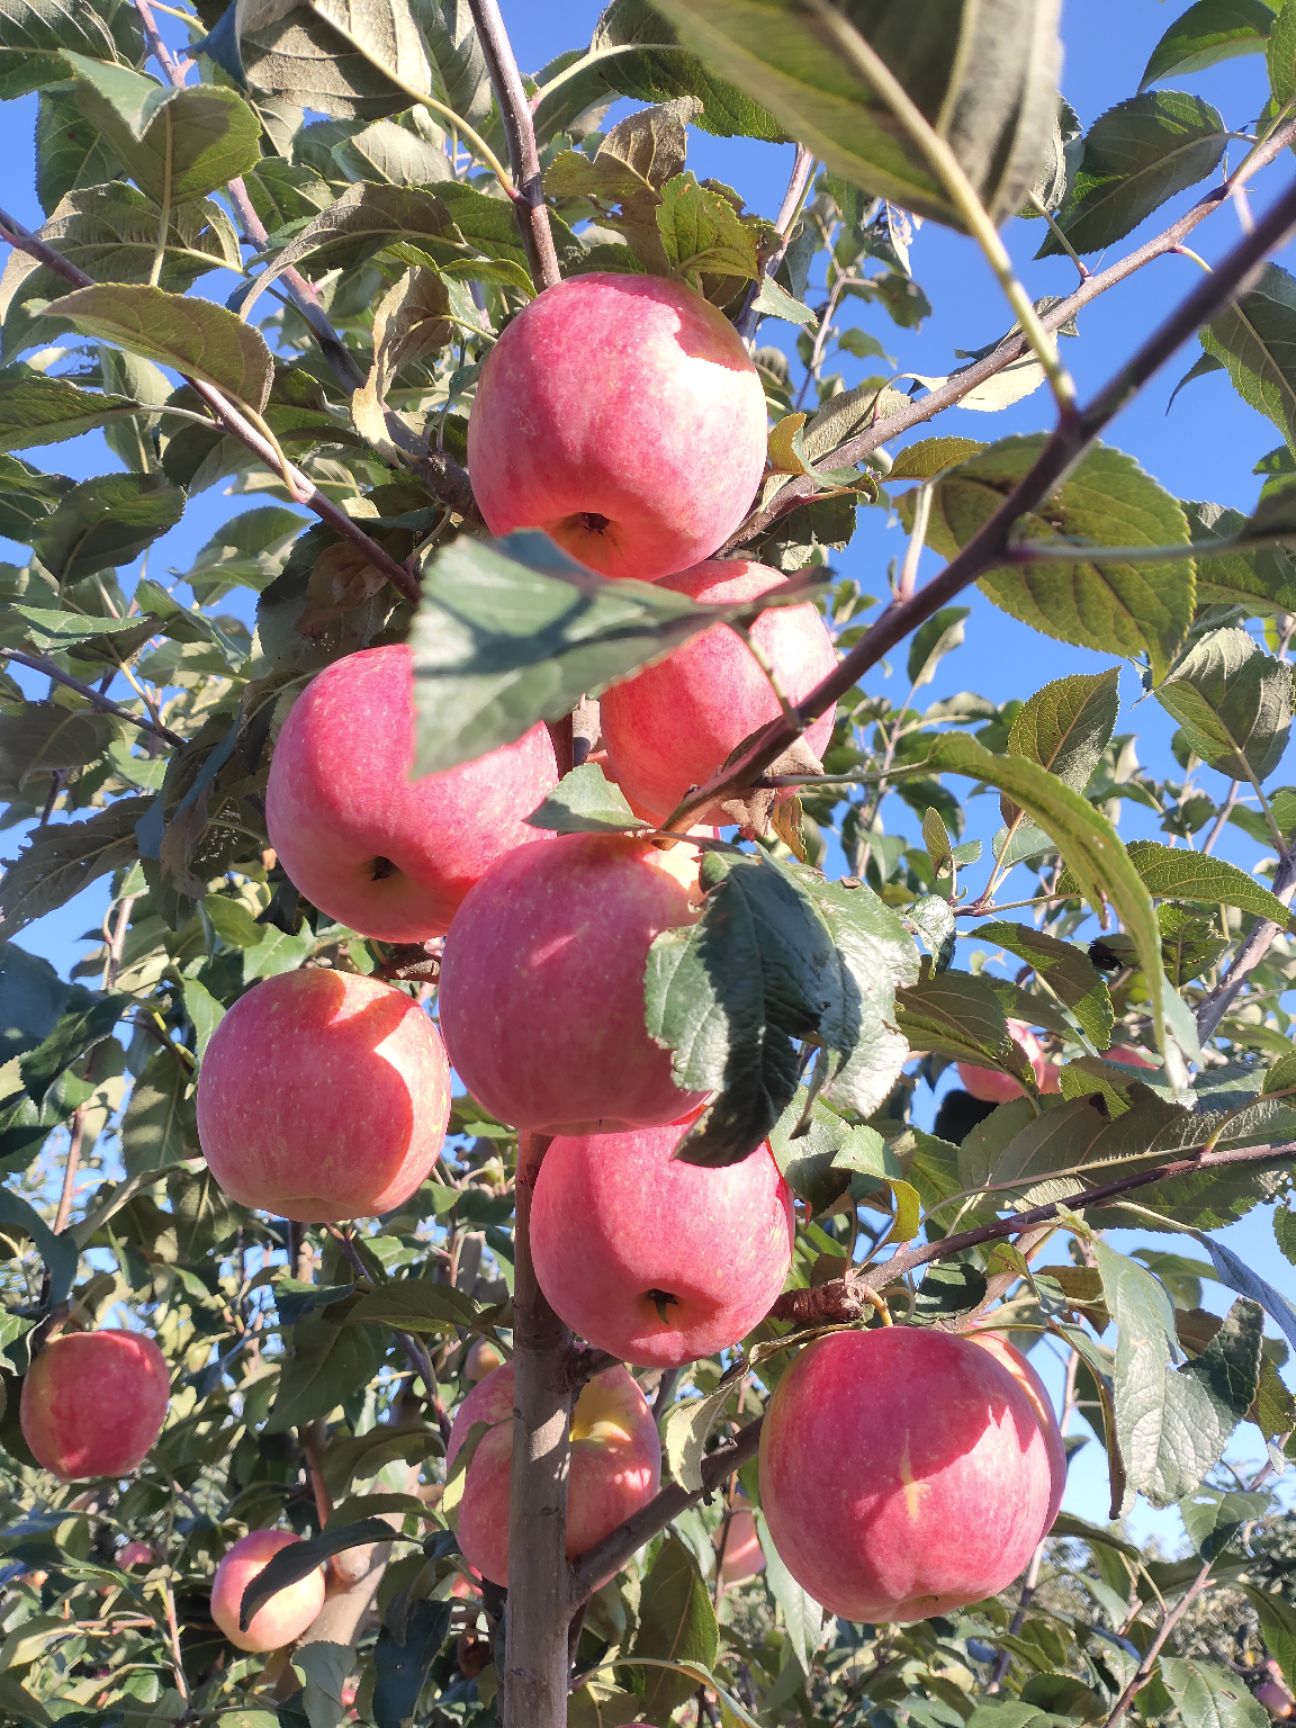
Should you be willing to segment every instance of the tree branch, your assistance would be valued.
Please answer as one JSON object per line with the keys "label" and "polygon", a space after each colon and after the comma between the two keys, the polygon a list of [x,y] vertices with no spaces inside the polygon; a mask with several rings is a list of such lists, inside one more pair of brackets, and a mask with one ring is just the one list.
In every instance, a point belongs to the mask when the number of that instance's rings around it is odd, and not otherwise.
{"label": "tree branch", "polygon": [[1252,232],[1243,237],[1209,277],[1205,277],[1173,312],[1159,325],[1086,408],[1061,422],[1042,448],[1038,458],[1001,505],[938,576],[911,597],[894,600],[830,674],[786,716],[760,730],[735,761],[690,793],[668,820],[666,828],[682,833],[693,823],[698,812],[729,791],[749,786],[754,776],[784,753],[813,720],[854,687],[862,675],[925,620],[998,562],[1009,548],[1011,533],[1020,518],[1038,507],[1112,420],[1175,351],[1235,295],[1296,224],[1296,184],[1287,189]]}
{"label": "tree branch", "polygon": [[[368,535],[343,509],[322,494],[302,471],[289,462],[220,390],[204,381],[181,373],[189,387],[205,402],[219,424],[289,484],[297,501],[314,512],[341,538],[350,542],[373,567],[393,583],[409,601],[417,602],[419,587],[409,570]],[[0,237],[78,288],[98,286],[95,280],[0,208]]]}
{"label": "tree branch", "polygon": [[561,279],[548,212],[544,199],[540,160],[531,111],[513,50],[496,0],[469,0],[469,5],[491,77],[508,142],[509,156],[516,190],[513,195],[514,209],[528,255],[532,277],[539,289],[553,286]]}
{"label": "tree branch", "polygon": [[0,654],[17,664],[24,666],[79,694],[95,708],[113,715],[172,746],[179,746],[185,742],[181,736],[153,719],[137,715],[98,689],[65,672],[45,656],[1,645]]}
{"label": "tree branch", "polygon": [[[1253,929],[1222,980],[1197,1006],[1196,1019],[1199,1038],[1204,1041],[1210,1037],[1241,990],[1246,979],[1261,962],[1281,930],[1279,924],[1262,919]],[[1296,889],[1296,845],[1282,854],[1273,881],[1273,892],[1286,905],[1290,905]]]}
{"label": "tree branch", "polygon": [[812,152],[799,142],[795,146],[794,162],[788,185],[774,225],[782,241],[766,260],[762,268],[760,281],[753,284],[747,296],[743,309],[734,324],[739,334],[745,341],[752,338],[761,318],[756,305],[764,280],[773,276],[787,251],[792,229],[803,206],[815,167],[815,159]]}

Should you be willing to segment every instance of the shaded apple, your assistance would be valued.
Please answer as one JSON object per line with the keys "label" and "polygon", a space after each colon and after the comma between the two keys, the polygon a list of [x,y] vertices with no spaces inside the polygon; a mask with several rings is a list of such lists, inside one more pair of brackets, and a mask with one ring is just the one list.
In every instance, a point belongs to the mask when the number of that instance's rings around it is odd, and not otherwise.
{"label": "shaded apple", "polygon": [[134,1331],[106,1329],[96,1331],[63,1333],[46,1344],[33,1361],[23,1383],[19,1411],[22,1435],[39,1465],[65,1481],[126,1475],[139,1465],[160,1435],[169,1405],[170,1370],[154,1340]]}
{"label": "shaded apple", "polygon": [[915,1327],[834,1333],[807,1346],[779,1382],[766,1413],[760,1448],[761,1502],[777,1552],[798,1582],[829,1611],[851,1620],[878,1623],[915,1621],[971,1604],[1004,1589],[1025,1567],[1043,1530],[1053,1488],[1048,1452],[1036,1411],[1019,1381],[989,1351],[956,1335]]}
{"label": "shaded apple", "polygon": [[520,529],[542,529],[571,557],[604,575],[654,580],[709,558],[739,525],[753,501],[766,463],[767,415],[761,378],[735,330],[718,310],[681,283],[659,276],[591,273],[575,276],[545,290],[513,320],[491,350],[482,369],[468,430],[468,464],[474,493],[490,531],[498,536]]}
{"label": "shaded apple", "polygon": [[740,1503],[730,1509],[717,1534],[716,1544],[719,1581],[722,1587],[731,1587],[750,1579],[765,1569],[766,1559],[760,1544],[755,1518],[750,1508]]}
{"label": "shaded apple", "polygon": [[980,1329],[974,1329],[960,1335],[990,1352],[1015,1377],[1030,1401],[1039,1421],[1048,1455],[1051,1480],[1051,1491],[1041,1538],[1051,1529],[1060,1508],[1067,1481],[1067,1458],[1065,1442],[1045,1384],[1025,1354],[1014,1346],[1002,1333]]}
{"label": "shaded apple", "polygon": [[213,1580],[210,1605],[213,1620],[230,1643],[244,1652],[266,1653],[297,1641],[319,1614],[325,1598],[325,1574],[322,1566],[278,1591],[256,1610],[245,1629],[239,1625],[243,1594],[275,1555],[301,1540],[288,1531],[254,1530],[233,1544],[219,1562]]}
{"label": "shaded apple", "polygon": [[235,1201],[302,1222],[336,1222],[387,1212],[412,1195],[431,1169],[444,1138],[450,1103],[449,1067],[438,1031],[419,1005],[399,989],[367,976],[308,967],[262,980],[235,1002],[214,1032],[202,1061],[197,1092],[197,1119],[201,1148],[218,1183]]}
{"label": "shaded apple", "polygon": [[1264,1677],[1256,1687],[1253,1695],[1274,1720],[1290,1720],[1296,1716],[1296,1700],[1284,1681],[1282,1670],[1278,1662],[1271,1658],[1264,1663]]}
{"label": "shaded apple", "polygon": [[579,833],[521,848],[499,861],[465,899],[447,938],[439,989],[440,1020],[455,1071],[476,1100],[499,1119],[521,1129],[550,1133],[609,1132],[681,1121],[705,1103],[706,1094],[681,1090],[673,1081],[670,1054],[651,1039],[645,1024],[644,980],[649,948],[659,933],[694,922],[697,915],[697,858],[693,847],[662,848],[622,835]]}
{"label": "shaded apple", "polygon": [[[614,1366],[594,1376],[582,1389],[572,1411],[566,1555],[572,1559],[596,1545],[656,1494],[660,1480],[661,1449],[651,1410],[637,1383],[624,1367]],[[461,1550],[471,1567],[495,1583],[507,1587],[509,1506],[513,1433],[514,1367],[510,1362],[486,1378],[467,1395],[456,1414],[447,1446],[447,1469],[477,1429],[479,1436],[466,1467],[456,1533]]]}
{"label": "shaded apple", "polygon": [[794,1226],[790,1194],[766,1143],[741,1162],[713,1170],[674,1158],[684,1131],[677,1125],[617,1134],[556,1137],[546,1151],[535,1185],[530,1224],[531,1249],[541,1289],[558,1315],[590,1344],[630,1363],[667,1368],[717,1353],[740,1341],[765,1315],[781,1291],[790,1266]]}
{"label": "shaded apple", "polygon": [[[1002,1103],[1024,1095],[1025,1089],[1020,1081],[1009,1073],[961,1061],[958,1066],[959,1083],[975,1098],[983,1102]],[[1060,1083],[1057,1065],[1048,1057],[1034,1031],[1023,1021],[1009,1020],[1008,1025],[1010,1037],[1028,1060],[1034,1073],[1038,1090],[1046,1094],[1059,1092]]]}
{"label": "shaded apple", "polygon": [[139,1565],[153,1565],[160,1557],[156,1549],[149,1544],[138,1540],[132,1540],[125,1543],[116,1555],[117,1565],[123,1569]]}
{"label": "shaded apple", "polygon": [[470,1383],[476,1384],[505,1363],[506,1359],[499,1346],[489,1339],[480,1336],[474,1340],[467,1350],[462,1371],[464,1376]]}
{"label": "shaded apple", "polygon": [[1110,1047],[1105,1053],[1105,1060],[1112,1063],[1152,1071],[1158,1070],[1162,1065],[1157,1058],[1136,1046],[1125,1043],[1119,1043]]}
{"label": "shaded apple", "polygon": [[460,900],[497,857],[544,835],[524,822],[558,780],[557,765],[548,729],[538,724],[513,743],[445,771],[409,779],[416,744],[412,651],[404,644],[368,648],[339,659],[316,677],[292,707],[275,744],[266,794],[266,824],[279,860],[295,887],[321,911],[369,937],[394,942],[421,942],[445,932]]}
{"label": "shaded apple", "polygon": [[[666,820],[692,786],[706,782],[745,738],[782,713],[776,692],[757,658],[734,629],[722,622],[695,636],[660,661],[608,690],[600,701],[601,722],[609,769],[637,813],[656,824]],[[768,608],[748,628],[761,659],[771,668],[785,697],[794,704],[810,693],[837,665],[832,639],[816,607],[809,603]],[[751,600],[787,585],[788,577],[766,566],[742,559],[709,561],[662,580],[661,586],[712,604]],[[818,718],[805,734],[805,743],[821,758],[832,735],[834,707]],[[713,805],[698,813],[701,820],[722,820],[723,812]]]}

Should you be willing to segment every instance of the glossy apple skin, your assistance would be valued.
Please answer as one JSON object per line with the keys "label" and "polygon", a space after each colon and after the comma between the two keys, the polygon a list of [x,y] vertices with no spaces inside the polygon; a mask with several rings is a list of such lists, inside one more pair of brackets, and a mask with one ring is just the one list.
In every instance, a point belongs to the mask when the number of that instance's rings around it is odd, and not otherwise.
{"label": "glossy apple skin", "polygon": [[210,1606],[213,1620],[229,1642],[242,1651],[262,1653],[282,1648],[300,1638],[321,1611],[325,1596],[325,1575],[322,1566],[278,1592],[257,1609],[245,1630],[238,1625],[243,1594],[274,1555],[300,1540],[286,1531],[254,1530],[233,1544],[218,1564],[213,1581]]}
{"label": "glossy apple skin", "polygon": [[761,379],[735,330],[721,313],[684,285],[661,277],[592,273],[568,279],[540,294],[506,329],[484,362],[469,423],[468,463],[474,494],[492,534],[542,529],[571,557],[606,576],[656,580],[707,559],[739,525],[754,500],[766,463],[767,415]]}
{"label": "glossy apple skin", "polygon": [[673,1156],[684,1132],[677,1125],[620,1134],[556,1137],[546,1151],[535,1185],[530,1224],[531,1250],[540,1287],[559,1316],[590,1344],[635,1365],[671,1367],[717,1353],[739,1342],[765,1315],[783,1287],[791,1261],[794,1226],[790,1193],[766,1144],[740,1163],[715,1169],[684,1163]]}
{"label": "glossy apple skin", "polygon": [[1067,1459],[1065,1442],[1056,1418],[1046,1386],[1026,1355],[1000,1333],[975,1328],[961,1336],[989,1351],[1017,1380],[1029,1399],[1039,1421],[1049,1460],[1051,1491],[1041,1538],[1051,1529],[1061,1505],[1067,1478]]}
{"label": "glossy apple skin", "polygon": [[271,842],[293,885],[322,912],[368,937],[395,942],[420,942],[445,933],[455,910],[473,883],[505,852],[544,836],[525,822],[559,778],[552,742],[546,726],[535,725],[516,742],[451,769],[410,780],[416,742],[412,650],[402,644],[365,649],[335,662],[315,678],[290,710],[275,744],[266,794],[266,819]]}
{"label": "glossy apple skin", "polygon": [[1026,1567],[1044,1526],[1051,1493],[1050,1463],[1038,1417],[1020,1383],[990,1353],[960,1337],[926,1328],[893,1328],[832,1334],[808,1345],[779,1383],[766,1413],[760,1451],[761,1498],[771,1537],[783,1561],[804,1588],[831,1612],[854,1621],[891,1624],[928,1618],[997,1594]]}
{"label": "glossy apple skin", "polygon": [[303,1223],[336,1222],[388,1212],[413,1194],[432,1167],[445,1135],[450,1103],[450,1070],[438,1031],[417,1003],[401,991],[373,978],[321,968],[309,968],[264,979],[238,999],[217,1027],[203,1058],[196,1094],[200,1147],[218,1183],[235,1201]]}
{"label": "glossy apple skin", "polygon": [[134,1331],[107,1329],[97,1331],[64,1333],[51,1340],[35,1357],[23,1383],[19,1412],[21,1429],[29,1449],[43,1468],[65,1481],[128,1475],[139,1465],[160,1435],[169,1405],[170,1375],[166,1360],[152,1339]]}
{"label": "glossy apple skin", "polygon": [[[961,1084],[973,1097],[983,1102],[1002,1103],[1024,1095],[1024,1086],[1011,1074],[960,1061],[958,1071]],[[1057,1093],[1060,1086],[1057,1065],[1049,1058],[1032,1029],[1021,1021],[1008,1021],[1010,1037],[1028,1059],[1035,1074],[1037,1087],[1042,1094]]]}
{"label": "glossy apple skin", "polygon": [[[572,1413],[566,1553],[572,1559],[594,1546],[656,1494],[660,1481],[661,1451],[653,1414],[640,1388],[625,1368],[616,1365],[593,1377],[582,1390]],[[513,1433],[514,1365],[508,1362],[473,1388],[457,1411],[447,1446],[448,1470],[476,1427],[486,1425],[466,1468],[456,1533],[465,1560],[486,1579],[507,1587],[509,1506]]]}
{"label": "glossy apple skin", "polygon": [[651,1040],[645,1025],[644,980],[649,947],[658,934],[696,920],[697,860],[692,848],[677,846],[666,851],[621,835],[572,834],[520,849],[499,861],[465,899],[446,940],[438,997],[441,1025],[455,1070],[475,1099],[499,1119],[521,1129],[555,1134],[613,1132],[680,1121],[696,1111],[707,1095],[680,1090],[672,1078],[670,1053]]}
{"label": "glossy apple skin", "polygon": [[720,1584],[725,1587],[734,1586],[755,1576],[765,1569],[766,1559],[761,1547],[754,1516],[749,1507],[739,1505],[732,1508],[720,1533],[722,1540],[717,1546]]}
{"label": "glossy apple skin", "polygon": [[[732,627],[721,622],[695,636],[663,660],[608,690],[601,700],[601,720],[609,767],[636,812],[657,824],[665,820],[692,786],[704,783],[746,737],[782,714],[777,696],[756,658]],[[798,702],[835,669],[836,656],[830,634],[815,606],[808,604],[772,608],[760,614],[750,627],[750,635],[789,701]],[[713,560],[663,580],[659,585],[709,605],[750,600],[784,586],[789,579],[773,569],[748,560]],[[816,756],[822,757],[832,734],[835,706],[815,721],[804,736]],[[699,821],[723,819],[714,805],[699,812]]]}

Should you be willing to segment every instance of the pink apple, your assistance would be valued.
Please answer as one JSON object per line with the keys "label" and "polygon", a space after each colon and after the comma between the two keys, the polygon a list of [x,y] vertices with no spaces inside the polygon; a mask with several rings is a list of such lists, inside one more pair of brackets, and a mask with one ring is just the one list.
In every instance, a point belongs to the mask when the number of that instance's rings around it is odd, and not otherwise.
{"label": "pink apple", "polygon": [[1051,1481],[1050,1499],[1041,1536],[1046,1535],[1056,1519],[1066,1486],[1067,1472],[1066,1446],[1044,1382],[1027,1357],[1000,1333],[988,1330],[974,1329],[961,1335],[989,1352],[1014,1376],[1029,1399],[1039,1421],[1048,1455]]}
{"label": "pink apple", "polygon": [[441,1024],[456,1072],[480,1105],[514,1127],[545,1133],[610,1132],[683,1120],[705,1103],[705,1094],[678,1089],[672,1076],[670,1054],[651,1039],[645,1025],[644,982],[649,946],[660,933],[696,920],[697,862],[693,849],[681,844],[665,850],[626,836],[580,833],[518,849],[499,861],[466,897],[447,938],[438,994]]}
{"label": "pink apple", "polygon": [[575,560],[608,576],[655,580],[707,559],[736,530],[754,500],[766,463],[767,418],[762,381],[735,330],[719,311],[681,283],[660,277],[594,273],[571,278],[545,291],[515,318],[491,350],[482,369],[469,425],[468,463],[475,496],[492,534],[541,529]]}
{"label": "pink apple", "polygon": [[243,1594],[277,1552],[297,1544],[300,1539],[286,1531],[254,1530],[233,1544],[220,1561],[213,1580],[210,1605],[213,1620],[229,1642],[242,1651],[265,1653],[295,1642],[318,1616],[325,1599],[325,1574],[321,1566],[304,1577],[276,1592],[253,1614],[246,1629],[239,1626]]}
{"label": "pink apple", "polygon": [[450,1071],[438,1031],[418,1004],[401,990],[373,978],[329,969],[309,968],[268,977],[239,998],[217,1027],[204,1055],[196,1094],[200,1145],[217,1182],[233,1200],[302,1222],[336,1222],[388,1212],[413,1194],[431,1169],[444,1138],[450,1106]]}
{"label": "pink apple", "polygon": [[1270,1677],[1265,1679],[1255,1688],[1254,1697],[1265,1709],[1273,1720],[1289,1720],[1296,1716],[1296,1699],[1281,1680]]}
{"label": "pink apple", "polygon": [[524,823],[559,778],[552,743],[545,725],[535,725],[516,742],[453,768],[410,780],[415,744],[413,661],[408,645],[389,645],[352,653],[320,672],[292,708],[276,741],[266,794],[266,820],[271,841],[293,885],[325,914],[372,938],[395,942],[421,942],[444,933],[461,899],[497,857],[544,834]]}
{"label": "pink apple", "polygon": [[506,1359],[499,1347],[490,1339],[479,1337],[470,1346],[464,1359],[463,1374],[470,1383],[476,1384],[502,1365]]}
{"label": "pink apple", "polygon": [[65,1481],[124,1476],[135,1470],[159,1437],[169,1407],[170,1375],[165,1357],[152,1339],[130,1330],[107,1330],[64,1333],[49,1341],[34,1359],[22,1385],[19,1412],[21,1431],[39,1465]]}
{"label": "pink apple", "polygon": [[117,1565],[123,1569],[139,1565],[154,1565],[159,1558],[157,1550],[147,1543],[136,1540],[125,1542],[116,1557]]}
{"label": "pink apple", "polygon": [[977,1602],[1004,1589],[1026,1566],[1044,1527],[1052,1489],[1049,1456],[1037,1414],[1019,1381],[989,1351],[953,1334],[913,1326],[829,1334],[806,1347],[779,1382],[766,1413],[760,1448],[761,1498],[771,1537],[784,1563],[803,1588],[831,1612],[847,1619],[878,1623],[915,1621]]}
{"label": "pink apple", "polygon": [[766,1561],[760,1543],[754,1515],[749,1508],[740,1504],[731,1508],[717,1533],[716,1542],[720,1583],[722,1587],[732,1587],[755,1576],[765,1569]]}
{"label": "pink apple", "polygon": [[684,1132],[676,1125],[616,1134],[556,1137],[545,1154],[535,1186],[530,1225],[531,1249],[540,1286],[557,1314],[592,1345],[634,1364],[670,1368],[736,1345],[762,1319],[782,1289],[791,1261],[794,1226],[790,1195],[767,1144],[739,1163],[715,1170],[681,1162],[674,1155]]}
{"label": "pink apple", "polygon": [[[958,1071],[961,1084],[973,1097],[984,1102],[1001,1103],[1024,1095],[1024,1087],[1013,1075],[997,1070],[960,1061]],[[1026,1057],[1034,1072],[1038,1089],[1042,1093],[1057,1093],[1060,1088],[1057,1064],[1049,1058],[1032,1029],[1023,1021],[1009,1020],[1008,1025],[1010,1037]]]}
{"label": "pink apple", "polygon": [[1105,1053],[1105,1061],[1144,1070],[1158,1070],[1161,1065],[1155,1057],[1135,1046],[1123,1043],[1119,1043],[1110,1047]]}
{"label": "pink apple", "polygon": [[[636,1382],[624,1367],[614,1366],[593,1377],[582,1390],[572,1412],[568,1494],[567,1555],[572,1559],[595,1545],[657,1494],[660,1480],[660,1445],[651,1409]],[[475,1429],[482,1431],[466,1468],[456,1534],[468,1563],[490,1581],[507,1587],[509,1507],[513,1434],[514,1366],[510,1362],[486,1378],[467,1395],[456,1414],[447,1449],[448,1469]]]}
{"label": "pink apple", "polygon": [[[692,786],[704,783],[746,737],[781,714],[779,700],[761,665],[736,631],[722,622],[697,635],[662,660],[607,691],[601,701],[602,730],[610,770],[638,815],[662,823]],[[837,665],[832,639],[816,607],[806,604],[769,608],[750,625],[750,635],[764,662],[772,668],[785,698],[794,703],[806,697]],[[787,577],[761,564],[742,559],[709,561],[662,581],[661,586],[710,604],[750,600],[787,585]],[[821,757],[832,735],[835,707],[816,720],[805,735],[808,746]],[[722,814],[714,805],[700,814],[714,820]]]}

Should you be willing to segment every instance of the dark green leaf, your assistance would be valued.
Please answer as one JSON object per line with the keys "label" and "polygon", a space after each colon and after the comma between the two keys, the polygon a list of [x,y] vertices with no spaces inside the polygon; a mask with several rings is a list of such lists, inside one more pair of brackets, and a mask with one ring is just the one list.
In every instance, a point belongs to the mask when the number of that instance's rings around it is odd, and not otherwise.
{"label": "dark green leaf", "polygon": [[4,942],[0,947],[0,1065],[6,1064],[15,1056],[37,1044],[49,1034],[63,1009],[70,990],[46,960],[28,952],[13,942]]}
{"label": "dark green leaf", "polygon": [[400,1624],[383,1623],[376,1642],[373,1655],[374,1671],[373,1709],[376,1728],[402,1728],[414,1719],[418,1701],[433,1664],[449,1633],[453,1606],[450,1602],[415,1600]]}
{"label": "dark green leaf", "polygon": [[82,114],[70,89],[62,88],[41,92],[36,126],[37,190],[42,208],[49,212],[73,189],[111,181],[121,173],[121,164],[94,124]]}
{"label": "dark green leaf", "polygon": [[1027,924],[997,921],[977,926],[977,938],[1005,948],[1029,963],[1040,980],[1075,1016],[1083,1031],[1102,1051],[1110,1044],[1114,1021],[1113,1010],[1108,986],[1093,966],[1086,951]]}
{"label": "dark green leaf", "polygon": [[[1296,567],[1286,546],[1275,546],[1250,549],[1220,550],[1197,557],[1197,603],[1245,606],[1249,612],[1264,614],[1285,613],[1296,609]],[[1240,512],[1211,503],[1186,502],[1184,506],[1193,540],[1212,541],[1231,538],[1245,540],[1254,529],[1253,523]]]}
{"label": "dark green leaf", "polygon": [[1277,4],[1278,15],[1273,22],[1267,47],[1267,58],[1270,83],[1275,105],[1280,109],[1288,108],[1296,94],[1296,16],[1286,4]]}
{"label": "dark green leaf", "polygon": [[67,75],[63,51],[72,50],[107,61],[116,58],[118,48],[107,18],[97,10],[75,4],[75,0],[5,0],[0,7],[0,99],[7,100],[54,83]]}
{"label": "dark green leaf", "polygon": [[1140,84],[1141,89],[1168,77],[1200,71],[1231,57],[1264,50],[1274,19],[1274,8],[1263,0],[1198,0],[1170,24],[1152,52]]}
{"label": "dark green leaf", "polygon": [[185,504],[184,494],[160,475],[115,473],[84,481],[71,489],[32,534],[31,543],[36,555],[62,586],[103,570],[127,565],[180,520]]}
{"label": "dark green leaf", "polygon": [[386,1352],[386,1340],[377,1330],[339,1325],[328,1312],[306,1316],[292,1331],[292,1354],[283,1362],[277,1394],[266,1421],[267,1433],[283,1433],[306,1422],[325,1417],[336,1407],[361,1393],[377,1373]]}
{"label": "dark green leaf", "polygon": [[1265,1494],[1234,1491],[1228,1492],[1204,1487],[1179,1502],[1179,1509],[1188,1536],[1203,1559],[1215,1559],[1229,1546],[1244,1525],[1262,1516],[1271,1503]]}
{"label": "dark green leaf", "polygon": [[26,924],[61,905],[99,876],[127,866],[137,855],[134,827],[153,802],[145,796],[119,799],[84,821],[50,824],[31,833],[26,850],[8,866],[0,886],[0,928],[7,937],[13,935]]}
{"label": "dark green leaf", "polygon": [[1222,1243],[1197,1232],[1198,1238],[1206,1249],[1221,1278],[1230,1288],[1265,1310],[1281,1329],[1291,1345],[1296,1350],[1296,1306],[1284,1295],[1259,1276],[1236,1254]]}
{"label": "dark green leaf", "polygon": [[381,1325],[415,1333],[448,1333],[473,1325],[478,1317],[477,1305],[454,1286],[425,1278],[387,1282],[359,1298],[347,1317],[347,1324]]}
{"label": "dark green leaf", "polygon": [[609,780],[598,763],[586,763],[567,774],[539,806],[526,819],[530,826],[561,833],[582,832],[618,832],[643,828],[646,824],[631,809],[619,787]]}
{"label": "dark green leaf", "polygon": [[1230,905],[1277,923],[1285,929],[1292,915],[1277,897],[1239,868],[1214,857],[1153,841],[1132,841],[1127,852],[1153,898],[1207,905]]}
{"label": "dark green leaf", "polygon": [[755,229],[741,220],[728,199],[720,192],[699,184],[691,172],[676,176],[663,187],[655,218],[670,271],[700,289],[704,276],[753,281],[760,275]]}
{"label": "dark green leaf", "polygon": [[59,442],[118,419],[135,417],[139,409],[123,397],[81,389],[70,381],[25,368],[16,368],[0,377],[0,449],[8,451]]}
{"label": "dark green leaf", "polygon": [[[719,1652],[719,1630],[709,1594],[692,1553],[680,1537],[670,1531],[644,1579],[640,1620],[630,1657],[650,1657],[663,1662],[693,1663],[710,1669]],[[632,1670],[644,1710],[665,1716],[697,1690],[697,1682],[666,1669]]]}
{"label": "dark green leaf", "polygon": [[1296,445],[1296,278],[1276,264],[1267,264],[1256,283],[1240,295],[1200,333],[1205,352],[1223,363],[1235,388],[1245,401],[1277,425],[1290,445]]}
{"label": "dark green leaf", "polygon": [[0,1225],[18,1229],[31,1238],[50,1273],[50,1302],[56,1305],[66,1300],[76,1275],[79,1251],[72,1233],[55,1234],[33,1208],[13,1190],[0,1188]]}
{"label": "dark green leaf", "polygon": [[[62,773],[82,768],[102,758],[112,740],[120,735],[122,727],[115,717],[83,708],[71,708],[52,701],[25,703],[14,709],[0,710],[0,797],[17,800],[27,784],[30,797],[43,797],[50,773]],[[45,788],[35,788],[36,779],[45,779]]]}
{"label": "dark green leaf", "polygon": [[951,607],[941,609],[921,624],[911,638],[907,667],[907,675],[914,690],[931,681],[942,658],[961,645],[964,639],[964,623],[969,614],[969,607]]}
{"label": "dark green leaf", "polygon": [[121,1155],[128,1176],[163,1168],[194,1156],[199,1151],[191,1085],[191,1073],[180,1056],[161,1049],[153,1055],[135,1083],[121,1126]]}
{"label": "dark green leaf", "polygon": [[245,1588],[240,1605],[240,1625],[245,1629],[258,1609],[274,1594],[314,1572],[330,1557],[351,1549],[400,1539],[399,1531],[379,1517],[368,1517],[336,1526],[330,1523],[320,1534],[300,1540],[274,1554]]}
{"label": "dark green leaf", "polygon": [[1263,1590],[1256,1586],[1244,1583],[1243,1587],[1260,1620],[1261,1634],[1269,1651],[1278,1662],[1289,1685],[1296,1680],[1296,1605],[1282,1594]]}
{"label": "dark green leaf", "polygon": [[1279,765],[1286,747],[1294,704],[1291,668],[1259,650],[1247,632],[1239,628],[1218,629],[1197,640],[1156,691],[1157,700],[1180,723],[1190,748],[1212,767],[1234,779],[1259,784]]}

